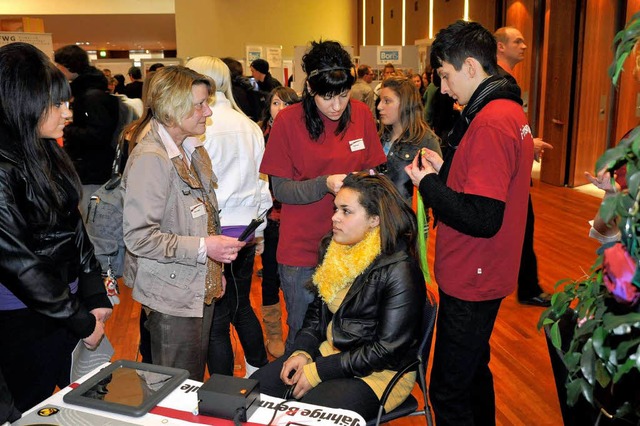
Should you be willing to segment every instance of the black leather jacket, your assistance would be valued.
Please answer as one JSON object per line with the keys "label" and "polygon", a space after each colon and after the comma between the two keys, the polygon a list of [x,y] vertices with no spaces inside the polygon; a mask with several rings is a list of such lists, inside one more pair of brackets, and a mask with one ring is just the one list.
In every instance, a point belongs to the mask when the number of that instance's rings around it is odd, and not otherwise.
{"label": "black leather jacket", "polygon": [[119,109],[117,97],[107,94],[106,79],[100,70],[91,67],[80,75],[70,84],[74,98],[72,105],[73,111],[73,121],[64,128],[64,148],[72,160],[83,185],[94,184],[103,184],[111,178],[112,166],[115,150],[111,143],[118,124]]}
{"label": "black leather jacket", "polygon": [[[318,295],[308,308],[302,329],[298,332],[294,345],[295,350],[302,350],[313,356],[321,380],[367,376],[375,371],[381,371],[385,369],[396,370],[415,358],[421,335],[421,320],[426,298],[424,278],[416,261],[403,250],[390,255],[381,255],[354,281],[337,312],[333,315]],[[333,345],[342,352],[322,358],[318,350],[319,346],[326,338],[326,329],[332,320]]]}
{"label": "black leather jacket", "polygon": [[[421,141],[417,144],[397,141],[393,143],[387,155],[387,162],[383,165],[379,166],[379,170],[389,178],[405,200],[411,200],[413,193],[413,185],[404,168],[412,162],[418,152],[422,148],[427,148],[436,152],[442,157],[440,145],[440,140],[433,131],[429,130]],[[388,136],[383,136],[381,141],[384,145],[388,140]]]}
{"label": "black leather jacket", "polygon": [[[18,155],[5,146],[0,147],[0,282],[29,308],[51,318],[57,319],[79,338],[89,337],[95,327],[95,317],[89,312],[96,307],[112,307],[106,293],[101,275],[101,268],[94,256],[93,247],[89,240],[77,207],[78,197],[70,197],[67,213],[59,218],[53,228],[48,226],[48,216],[23,170],[23,165]],[[69,286],[77,277],[79,282],[77,294],[71,294]],[[0,141],[7,137],[0,133]]]}

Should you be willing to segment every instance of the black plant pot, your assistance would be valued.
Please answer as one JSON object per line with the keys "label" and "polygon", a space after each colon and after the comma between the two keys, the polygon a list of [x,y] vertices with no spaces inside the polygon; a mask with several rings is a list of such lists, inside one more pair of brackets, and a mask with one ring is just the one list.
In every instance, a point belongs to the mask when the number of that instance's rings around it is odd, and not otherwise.
{"label": "black plant pot", "polygon": [[636,371],[627,375],[614,386],[604,388],[597,386],[594,390],[594,398],[598,407],[592,405],[581,396],[574,406],[568,406],[566,384],[568,376],[568,371],[563,360],[564,353],[568,349],[570,341],[573,335],[576,323],[576,316],[574,311],[569,311],[560,319],[559,326],[563,347],[559,350],[554,347],[550,339],[549,328],[545,326],[545,335],[561,410],[564,426],[583,426],[590,425],[607,426],[640,425],[640,418],[635,414],[631,414],[622,418],[613,418],[607,413],[615,414],[616,410],[625,401],[631,400],[636,402],[635,406],[640,408],[640,378]]}

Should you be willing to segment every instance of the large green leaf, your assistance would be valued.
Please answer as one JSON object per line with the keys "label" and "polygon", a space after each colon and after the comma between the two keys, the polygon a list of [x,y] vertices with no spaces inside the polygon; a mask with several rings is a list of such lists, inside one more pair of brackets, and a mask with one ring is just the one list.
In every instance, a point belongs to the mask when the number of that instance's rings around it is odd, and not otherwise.
{"label": "large green leaf", "polygon": [[630,414],[634,411],[634,407],[627,401],[625,401],[616,411],[615,416],[616,418],[621,419]]}
{"label": "large green leaf", "polygon": [[593,389],[584,379],[580,378],[570,382],[566,384],[567,392],[567,402],[569,406],[574,406],[578,399],[581,393],[587,401],[591,404],[593,404]]}
{"label": "large green leaf", "polygon": [[640,338],[635,338],[635,339],[624,341],[619,344],[616,349],[616,359],[621,360],[626,359],[629,351],[633,349],[637,350],[640,343]]}
{"label": "large green leaf", "polygon": [[633,312],[623,315],[617,315],[610,313],[605,314],[603,318],[603,325],[606,330],[610,331],[622,325],[632,325],[636,323],[640,322],[640,313]]}
{"label": "large green leaf", "polygon": [[618,32],[614,38],[613,43],[615,50],[615,54],[614,63],[610,66],[609,73],[612,78],[612,84],[617,85],[619,77],[623,67],[624,61],[629,54],[638,38],[640,38],[640,13],[636,13],[631,18],[624,29]]}
{"label": "large green leaf", "polygon": [[630,52],[624,52],[617,58],[615,62],[612,66],[612,75],[610,70],[610,73],[612,80],[613,85],[617,85],[621,73],[623,69],[623,65],[629,55]]}
{"label": "large green leaf", "polygon": [[627,176],[627,182],[629,193],[631,197],[636,198],[638,190],[638,188],[640,185],[640,172],[636,172],[631,175],[632,176]]}
{"label": "large green leaf", "polygon": [[582,382],[587,383],[582,379],[577,379],[566,384],[567,394],[567,404],[570,406],[574,406],[576,403],[579,397],[582,392]]}
{"label": "large green leaf", "polygon": [[608,357],[609,353],[606,353],[608,348],[603,347],[605,339],[607,334],[603,327],[598,327],[594,330],[592,340],[593,348],[598,357],[605,359]]}
{"label": "large green leaf", "polygon": [[624,363],[618,367],[618,369],[613,378],[613,382],[616,383],[626,374],[634,368],[636,363],[635,359],[629,358]]}
{"label": "large green leaf", "polygon": [[559,349],[562,347],[561,336],[558,323],[557,322],[552,325],[550,329],[550,333],[551,341],[555,348]]}
{"label": "large green leaf", "polygon": [[609,372],[605,366],[603,362],[598,360],[595,365],[595,371],[597,383],[602,387],[607,387],[611,381],[611,376]]}
{"label": "large green leaf", "polygon": [[607,197],[603,198],[599,211],[600,216],[605,223],[610,223],[613,218],[617,215],[616,208],[618,203],[617,200],[619,194],[616,194],[616,196]]}
{"label": "large green leaf", "polygon": [[619,215],[624,217],[629,216],[629,212],[633,209],[635,203],[634,199],[629,196],[624,194],[621,194],[615,198],[617,202],[617,212]]}
{"label": "large green leaf", "polygon": [[580,367],[582,374],[589,384],[593,386],[595,382],[595,369],[594,365],[595,361],[595,355],[594,350],[592,344],[592,339],[588,339],[588,340],[583,348],[582,355],[580,362]]}
{"label": "large green leaf", "polygon": [[609,149],[597,160],[596,165],[596,173],[604,168],[611,171],[615,166],[620,164],[621,160],[625,158],[627,149],[628,148],[622,145],[615,146],[616,147]]}
{"label": "large green leaf", "polygon": [[580,353],[576,352],[568,352],[564,355],[563,359],[568,371],[575,371],[580,361],[581,356]]}

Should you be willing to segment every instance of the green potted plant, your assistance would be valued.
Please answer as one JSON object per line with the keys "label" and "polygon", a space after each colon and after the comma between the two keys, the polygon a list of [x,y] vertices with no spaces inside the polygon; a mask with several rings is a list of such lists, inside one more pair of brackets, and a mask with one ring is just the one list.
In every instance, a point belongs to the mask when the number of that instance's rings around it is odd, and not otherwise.
{"label": "green potted plant", "polygon": [[[584,400],[598,411],[598,422],[603,416],[614,422],[640,424],[640,125],[627,134],[617,146],[606,151],[596,163],[596,171],[606,169],[612,176],[618,170],[625,180],[621,190],[603,200],[599,213],[604,222],[618,224],[622,241],[603,245],[599,250],[597,259],[587,276],[577,280],[564,280],[557,283],[550,307],[542,313],[538,326],[545,329],[553,346],[561,352],[566,374],[566,403],[572,407]],[[613,84],[617,84],[624,63],[640,39],[640,12],[634,14],[624,29],[617,34],[614,40],[615,56],[609,71]]]}

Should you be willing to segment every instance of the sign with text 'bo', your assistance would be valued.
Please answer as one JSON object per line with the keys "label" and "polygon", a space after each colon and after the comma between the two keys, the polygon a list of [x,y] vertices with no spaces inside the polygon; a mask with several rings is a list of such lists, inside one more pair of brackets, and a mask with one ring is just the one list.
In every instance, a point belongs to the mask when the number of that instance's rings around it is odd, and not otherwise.
{"label": "sign with text 'bo'", "polygon": [[377,65],[383,65],[389,63],[396,65],[402,65],[402,46],[378,46],[377,49]]}

